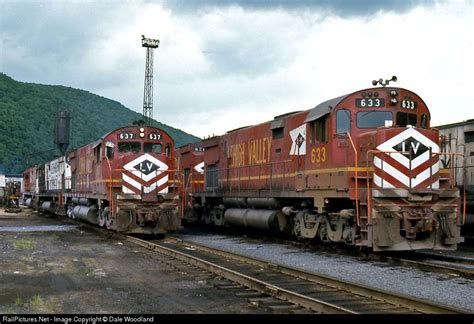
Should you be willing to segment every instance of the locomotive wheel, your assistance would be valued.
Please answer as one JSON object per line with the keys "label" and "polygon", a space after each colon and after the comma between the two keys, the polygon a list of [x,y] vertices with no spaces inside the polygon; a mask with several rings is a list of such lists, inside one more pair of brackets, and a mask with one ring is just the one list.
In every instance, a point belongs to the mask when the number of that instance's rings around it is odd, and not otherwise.
{"label": "locomotive wheel", "polygon": [[204,222],[207,226],[208,225],[211,223],[211,218],[210,213],[205,213],[204,216]]}
{"label": "locomotive wheel", "polygon": [[105,227],[106,223],[107,219],[106,221],[106,216],[104,214],[106,213],[103,211],[101,212],[99,212],[98,221],[98,225],[101,227]]}
{"label": "locomotive wheel", "polygon": [[67,216],[68,218],[73,219],[75,218],[73,214],[73,208],[70,206],[68,206],[67,211]]}
{"label": "locomotive wheel", "polygon": [[107,214],[106,221],[105,225],[107,229],[111,229],[112,223],[110,217],[109,218]]}
{"label": "locomotive wheel", "polygon": [[[105,207],[102,213],[104,221],[104,224],[107,229],[110,229],[112,224],[109,211],[109,207]],[[102,224],[101,226],[103,226]]]}

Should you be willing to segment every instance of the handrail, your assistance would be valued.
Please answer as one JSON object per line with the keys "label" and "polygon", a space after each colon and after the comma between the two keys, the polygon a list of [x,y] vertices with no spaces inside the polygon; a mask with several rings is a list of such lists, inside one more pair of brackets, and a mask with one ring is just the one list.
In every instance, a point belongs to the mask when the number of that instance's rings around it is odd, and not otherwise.
{"label": "handrail", "polygon": [[193,191],[192,186],[192,182],[193,172],[190,172],[188,179],[184,179],[184,173],[183,176],[183,185],[180,186],[183,188],[183,194],[181,211],[181,217],[184,218],[184,214],[187,203],[188,197],[188,187],[190,183],[191,185],[190,192],[192,193]]}
{"label": "handrail", "polygon": [[109,168],[110,174],[109,188],[110,202],[110,209],[113,217],[114,215],[114,207],[112,190],[113,182],[113,171],[111,167],[110,161],[106,153],[105,156]]}
{"label": "handrail", "polygon": [[348,137],[351,143],[352,147],[354,151],[354,158],[355,178],[355,192],[356,212],[356,220],[357,226],[360,226],[359,204],[358,191],[358,155],[357,150],[351,136],[349,132],[347,132]]}

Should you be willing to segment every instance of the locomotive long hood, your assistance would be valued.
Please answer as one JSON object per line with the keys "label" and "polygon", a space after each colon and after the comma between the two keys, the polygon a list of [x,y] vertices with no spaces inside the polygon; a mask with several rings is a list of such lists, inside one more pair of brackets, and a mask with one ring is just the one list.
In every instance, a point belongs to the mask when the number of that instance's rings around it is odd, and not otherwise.
{"label": "locomotive long hood", "polygon": [[401,129],[388,129],[377,132],[377,150],[381,152],[375,154],[373,159],[374,167],[374,184],[381,188],[388,188],[423,189],[427,188],[434,189],[439,189],[439,155],[440,149],[437,143],[438,137],[438,132],[433,130],[410,128],[405,128]]}

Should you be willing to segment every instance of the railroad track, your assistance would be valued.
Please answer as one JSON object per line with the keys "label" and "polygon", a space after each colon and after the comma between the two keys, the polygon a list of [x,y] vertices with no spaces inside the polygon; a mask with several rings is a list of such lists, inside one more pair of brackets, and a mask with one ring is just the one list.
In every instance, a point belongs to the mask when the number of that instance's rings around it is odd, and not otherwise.
{"label": "railroad track", "polygon": [[411,314],[416,313],[449,314],[463,313],[466,311],[448,306],[444,306],[398,294],[392,293],[323,276],[250,258],[240,255],[207,247],[173,238],[167,238],[158,242],[145,241],[131,236],[126,236],[127,241],[210,272],[235,283],[231,285],[226,284],[223,288],[240,290],[240,295],[248,297],[249,302],[258,305],[277,299],[294,305],[293,307],[283,305],[281,308],[289,312],[303,308],[319,313],[339,314],[367,314],[380,313]]}
{"label": "railroad track", "polygon": [[[437,273],[441,273],[453,276],[457,276],[470,279],[474,279],[474,257],[469,259],[461,258],[450,255],[444,255],[432,253],[426,254],[423,252],[406,252],[386,254],[381,254],[375,253],[365,254],[359,251],[350,255],[360,257],[370,260],[384,262],[389,262],[395,265],[410,267],[432,272]],[[256,238],[266,241],[271,241],[283,244],[306,248],[310,248],[316,252],[331,253],[348,255],[347,250],[332,250],[326,246],[310,245],[296,241],[267,236],[261,232],[256,232],[256,234],[245,233],[250,237],[257,234]],[[85,226],[89,227],[100,232],[111,234],[111,232],[97,226],[81,222]],[[70,223],[77,223],[77,221],[65,218],[60,219]],[[215,232],[203,230],[201,227],[200,231],[207,233],[213,233]],[[225,231],[220,233],[224,235],[230,235]]]}
{"label": "railroad track", "polygon": [[[346,246],[342,249],[331,246],[327,246],[300,242],[271,236],[267,236],[260,231],[255,233],[245,233],[248,237],[260,240],[263,242],[275,242],[281,244],[294,246],[300,248],[310,249],[316,253],[334,254],[354,257],[366,260],[390,263],[394,265],[415,268],[435,273],[440,273],[462,278],[474,279],[474,250],[472,257],[468,258],[459,257],[448,252],[447,250],[445,254],[438,254],[434,251],[429,251],[380,253],[365,253],[358,250],[348,250]],[[202,228],[199,230],[205,233],[215,233]],[[220,234],[225,235],[229,235],[228,231],[221,231]],[[243,234],[237,234],[238,237],[243,237]],[[231,233],[230,235],[237,235]]]}
{"label": "railroad track", "polygon": [[[325,313],[398,313],[439,313],[446,314],[467,312],[464,310],[435,304],[418,300],[398,294],[394,294],[367,287],[344,282],[321,275],[317,275],[286,267],[256,260],[192,243],[186,243],[179,239],[170,236],[158,243],[141,240],[133,237],[108,231],[82,222],[81,225],[101,233],[120,238],[154,251],[171,258],[229,280],[228,282],[209,282],[224,289],[234,289],[237,295],[247,297],[250,303],[257,306],[264,306],[277,312],[302,313],[312,312]],[[295,245],[303,245],[291,241]],[[71,220],[65,221],[77,223]]]}
{"label": "railroad track", "polygon": [[450,255],[448,254],[438,254],[431,252],[415,252],[410,254],[404,253],[398,256],[396,255],[379,255],[374,257],[377,258],[381,261],[387,261],[396,264],[407,266],[415,267],[423,270],[446,274],[454,276],[460,276],[465,278],[474,279],[474,258],[468,258]]}

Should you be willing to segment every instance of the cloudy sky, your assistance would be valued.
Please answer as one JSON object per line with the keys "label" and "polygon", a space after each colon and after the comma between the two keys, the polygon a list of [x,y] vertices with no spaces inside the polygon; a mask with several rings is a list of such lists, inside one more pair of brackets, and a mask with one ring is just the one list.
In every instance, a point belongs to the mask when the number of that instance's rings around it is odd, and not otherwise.
{"label": "cloudy sky", "polygon": [[141,47],[141,35],[160,39],[160,46],[154,54],[154,119],[201,137],[213,134],[221,134],[238,127],[263,122],[285,112],[308,109],[323,101],[371,86],[372,79],[398,77],[397,86],[410,89],[422,96],[432,112],[432,125],[438,125],[474,118],[474,93],[472,89],[474,73],[474,0],[423,1],[405,0],[245,0],[82,1],[0,0],[0,71],[20,81],[74,87],[116,100],[133,110],[142,112],[145,59],[145,49]]}

